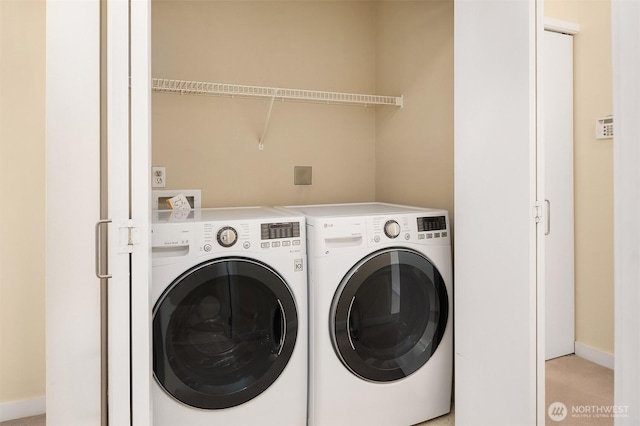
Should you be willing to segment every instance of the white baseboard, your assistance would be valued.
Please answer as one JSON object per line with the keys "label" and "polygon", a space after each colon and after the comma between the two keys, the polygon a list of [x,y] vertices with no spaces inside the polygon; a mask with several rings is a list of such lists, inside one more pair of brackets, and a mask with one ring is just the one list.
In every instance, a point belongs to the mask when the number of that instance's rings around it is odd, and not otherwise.
{"label": "white baseboard", "polygon": [[46,409],[46,400],[44,396],[30,399],[0,403],[0,422],[44,414]]}
{"label": "white baseboard", "polygon": [[614,370],[614,355],[610,354],[576,341],[575,344],[575,354],[580,357],[597,364],[610,369]]}

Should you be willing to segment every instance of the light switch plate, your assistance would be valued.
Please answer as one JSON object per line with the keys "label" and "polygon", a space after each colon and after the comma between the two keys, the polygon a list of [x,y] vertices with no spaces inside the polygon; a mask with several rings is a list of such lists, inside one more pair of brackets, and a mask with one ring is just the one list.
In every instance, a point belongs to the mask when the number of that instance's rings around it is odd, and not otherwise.
{"label": "light switch plate", "polygon": [[294,185],[312,185],[312,166],[294,166]]}

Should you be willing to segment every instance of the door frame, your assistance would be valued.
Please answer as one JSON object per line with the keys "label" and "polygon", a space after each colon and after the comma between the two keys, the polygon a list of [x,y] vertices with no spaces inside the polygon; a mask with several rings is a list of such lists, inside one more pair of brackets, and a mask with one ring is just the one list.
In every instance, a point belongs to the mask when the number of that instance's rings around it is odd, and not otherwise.
{"label": "door frame", "polygon": [[152,368],[152,346],[151,325],[152,319],[150,298],[151,284],[151,213],[152,209],[151,190],[151,46],[151,0],[130,0],[130,32],[131,101],[130,112],[131,149],[130,154],[130,183],[131,199],[130,203],[132,224],[137,235],[133,246],[131,266],[131,397],[132,404],[131,425],[153,425],[151,400]]}
{"label": "door frame", "polygon": [[636,1],[612,0],[613,92],[613,108],[615,124],[614,147],[614,283],[615,336],[614,404],[626,410],[626,417],[615,418],[616,426],[630,426],[640,423],[640,310],[640,292],[637,285],[640,280],[640,207],[640,125],[637,118],[640,114],[638,99],[640,95],[640,29],[637,24],[640,19],[640,6]]}

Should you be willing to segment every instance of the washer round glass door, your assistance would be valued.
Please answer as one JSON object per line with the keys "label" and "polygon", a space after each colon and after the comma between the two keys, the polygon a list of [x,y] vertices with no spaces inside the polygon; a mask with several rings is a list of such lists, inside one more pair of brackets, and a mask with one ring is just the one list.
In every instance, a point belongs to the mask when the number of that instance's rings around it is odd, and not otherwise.
{"label": "washer round glass door", "polygon": [[401,379],[415,372],[428,361],[437,348],[444,334],[448,317],[448,296],[443,277],[427,258],[412,250],[393,248],[375,252],[358,262],[343,279],[334,297],[330,317],[330,325],[334,348],[344,365],[354,374],[366,380],[377,382],[388,382]]}
{"label": "washer round glass door", "polygon": [[238,405],[250,400],[266,390],[279,376],[291,357],[297,336],[298,318],[294,299],[284,279],[268,266],[253,260],[241,258],[224,258],[203,263],[184,273],[173,282],[159,299],[154,309],[153,326],[153,366],[155,379],[168,394],[187,405],[205,409],[222,409]]}

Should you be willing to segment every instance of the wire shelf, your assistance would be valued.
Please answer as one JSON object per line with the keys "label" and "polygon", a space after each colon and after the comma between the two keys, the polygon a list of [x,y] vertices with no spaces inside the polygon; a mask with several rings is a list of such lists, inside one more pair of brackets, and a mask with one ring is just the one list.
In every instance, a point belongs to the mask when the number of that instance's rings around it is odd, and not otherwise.
{"label": "wire shelf", "polygon": [[152,88],[153,92],[193,95],[223,96],[236,97],[263,98],[334,104],[360,105],[367,106],[372,105],[403,106],[403,96],[387,96],[333,92],[281,88],[254,86],[180,80],[152,78]]}

